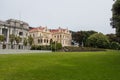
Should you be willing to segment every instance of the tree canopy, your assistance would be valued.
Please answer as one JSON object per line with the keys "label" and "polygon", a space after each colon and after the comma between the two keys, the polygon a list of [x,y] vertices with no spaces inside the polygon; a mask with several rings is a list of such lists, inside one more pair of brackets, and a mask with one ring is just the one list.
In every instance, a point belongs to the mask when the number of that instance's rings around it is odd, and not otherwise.
{"label": "tree canopy", "polygon": [[113,14],[111,19],[111,23],[112,27],[116,29],[116,34],[119,38],[120,36],[120,0],[116,0],[114,4],[113,3],[112,12]]}
{"label": "tree canopy", "polygon": [[92,35],[88,38],[87,42],[88,44],[88,46],[98,48],[108,48],[109,42],[109,41],[108,37],[101,33],[96,33]]}
{"label": "tree canopy", "polygon": [[87,38],[91,35],[98,32],[94,31],[90,30],[92,31],[84,31],[72,32],[72,38],[75,42],[79,43],[80,47],[82,44],[82,42],[85,47],[86,43],[85,45]]}

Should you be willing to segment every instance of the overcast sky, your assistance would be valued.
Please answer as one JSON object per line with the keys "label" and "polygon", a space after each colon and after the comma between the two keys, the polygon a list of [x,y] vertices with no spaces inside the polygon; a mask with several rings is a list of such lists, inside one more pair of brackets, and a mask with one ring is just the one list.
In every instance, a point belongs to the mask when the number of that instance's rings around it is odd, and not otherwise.
{"label": "overcast sky", "polygon": [[74,31],[85,30],[93,30],[104,33],[105,34],[109,33],[113,33],[115,32],[110,25],[110,19],[112,16],[111,7],[112,9],[113,0],[0,0],[0,20],[6,20],[11,18],[16,19],[22,20],[28,23],[29,23],[30,26],[35,27],[42,26],[46,26],[49,28],[58,28],[59,26],[63,28],[67,28]]}

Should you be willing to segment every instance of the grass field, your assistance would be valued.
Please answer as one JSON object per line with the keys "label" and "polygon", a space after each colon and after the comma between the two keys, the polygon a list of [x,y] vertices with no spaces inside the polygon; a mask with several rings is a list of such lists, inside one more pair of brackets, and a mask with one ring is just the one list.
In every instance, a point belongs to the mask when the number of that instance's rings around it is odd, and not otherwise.
{"label": "grass field", "polygon": [[62,53],[58,52],[54,53],[34,54],[1,54],[0,57],[0,80],[120,80],[120,51],[108,51],[106,52],[80,52]]}

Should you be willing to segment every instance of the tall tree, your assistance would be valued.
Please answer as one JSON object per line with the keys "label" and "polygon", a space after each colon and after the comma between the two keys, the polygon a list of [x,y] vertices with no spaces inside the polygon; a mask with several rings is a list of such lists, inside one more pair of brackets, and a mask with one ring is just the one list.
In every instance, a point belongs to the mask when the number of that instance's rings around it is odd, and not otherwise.
{"label": "tall tree", "polygon": [[120,36],[120,0],[116,0],[114,4],[113,3],[112,12],[113,14],[111,19],[111,23],[112,27],[116,29],[116,34],[119,38]]}

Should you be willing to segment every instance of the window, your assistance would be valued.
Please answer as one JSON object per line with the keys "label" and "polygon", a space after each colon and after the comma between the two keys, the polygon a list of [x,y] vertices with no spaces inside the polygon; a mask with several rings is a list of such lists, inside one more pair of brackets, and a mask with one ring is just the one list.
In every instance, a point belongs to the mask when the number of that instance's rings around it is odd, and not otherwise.
{"label": "window", "polygon": [[23,32],[19,32],[19,35],[22,36],[23,34]]}
{"label": "window", "polygon": [[38,39],[38,43],[40,43],[40,39]]}
{"label": "window", "polygon": [[46,39],[44,39],[44,43],[46,43]]}
{"label": "window", "polygon": [[47,38],[47,42],[48,44],[48,40]]}

